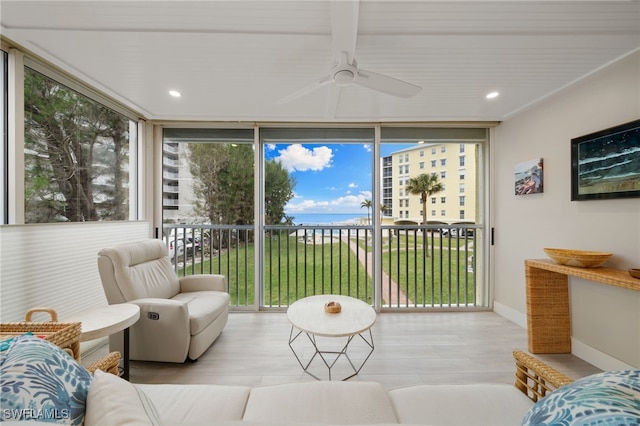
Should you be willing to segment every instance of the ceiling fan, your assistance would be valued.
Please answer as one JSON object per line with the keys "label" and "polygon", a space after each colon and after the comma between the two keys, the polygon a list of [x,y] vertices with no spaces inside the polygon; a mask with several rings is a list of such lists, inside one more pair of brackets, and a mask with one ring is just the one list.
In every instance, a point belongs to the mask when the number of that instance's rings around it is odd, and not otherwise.
{"label": "ceiling fan", "polygon": [[310,93],[330,84],[334,84],[340,87],[355,84],[396,97],[409,98],[416,95],[422,90],[419,86],[388,76],[359,68],[354,57],[358,27],[359,1],[331,1],[332,40],[335,64],[328,73],[313,83],[294,92],[278,100],[275,104],[284,104]]}

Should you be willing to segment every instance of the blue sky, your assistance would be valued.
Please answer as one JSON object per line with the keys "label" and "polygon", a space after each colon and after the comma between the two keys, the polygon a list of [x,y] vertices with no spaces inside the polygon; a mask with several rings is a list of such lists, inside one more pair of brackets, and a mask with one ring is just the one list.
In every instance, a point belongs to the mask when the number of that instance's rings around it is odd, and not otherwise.
{"label": "blue sky", "polygon": [[[294,217],[300,214],[352,214],[356,217],[366,215],[366,210],[360,206],[365,199],[372,200],[372,146],[368,144],[357,144],[325,143],[323,144],[272,144],[265,147],[265,155],[267,159],[275,159],[280,162],[296,180],[295,195],[285,208],[286,214]],[[405,148],[406,145],[387,145],[382,147],[382,155]]]}

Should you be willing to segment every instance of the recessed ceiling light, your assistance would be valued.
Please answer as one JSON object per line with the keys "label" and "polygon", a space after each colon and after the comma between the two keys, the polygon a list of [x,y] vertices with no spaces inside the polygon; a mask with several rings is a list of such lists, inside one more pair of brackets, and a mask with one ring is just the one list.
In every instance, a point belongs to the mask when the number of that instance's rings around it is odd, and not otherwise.
{"label": "recessed ceiling light", "polygon": [[169,93],[172,97],[181,97],[181,93],[179,91],[175,90],[170,90]]}
{"label": "recessed ceiling light", "polygon": [[499,96],[499,92],[495,91],[487,94],[486,97],[488,99],[493,99]]}
{"label": "recessed ceiling light", "polygon": [[426,142],[424,140],[420,140],[416,143],[420,144],[424,144]]}

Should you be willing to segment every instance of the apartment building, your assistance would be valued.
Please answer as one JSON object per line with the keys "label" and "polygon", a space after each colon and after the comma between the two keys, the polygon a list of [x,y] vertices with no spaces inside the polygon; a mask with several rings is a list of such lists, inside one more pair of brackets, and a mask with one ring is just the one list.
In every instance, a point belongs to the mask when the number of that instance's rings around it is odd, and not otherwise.
{"label": "apartment building", "polygon": [[477,210],[477,145],[472,143],[443,142],[422,144],[395,152],[382,159],[382,195],[384,207],[383,221],[388,224],[401,222],[420,224],[423,220],[423,206],[419,196],[409,193],[406,189],[409,180],[422,174],[436,174],[444,187],[443,191],[430,196],[427,203],[427,220],[446,223],[467,222],[475,222]]}

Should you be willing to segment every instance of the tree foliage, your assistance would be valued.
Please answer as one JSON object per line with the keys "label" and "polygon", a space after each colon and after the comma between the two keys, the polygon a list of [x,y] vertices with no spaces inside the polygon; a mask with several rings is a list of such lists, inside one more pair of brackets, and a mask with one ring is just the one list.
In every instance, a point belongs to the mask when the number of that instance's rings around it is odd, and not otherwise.
{"label": "tree foliage", "polygon": [[[246,144],[216,143],[191,143],[189,147],[189,157],[190,171],[194,179],[194,189],[196,212],[200,215],[208,218],[211,224],[233,224],[244,225],[253,223],[254,215],[254,154],[252,145]],[[284,207],[293,196],[295,181],[280,163],[272,160],[265,162],[265,224],[278,224],[285,218]]]}
{"label": "tree foliage", "polygon": [[423,174],[409,179],[409,181],[405,189],[410,193],[414,195],[420,195],[420,199],[422,204],[423,224],[427,224],[427,208],[426,204],[429,197],[444,190],[443,184],[441,183],[437,174]]}
{"label": "tree foliage", "polygon": [[[422,174],[418,176],[410,178],[405,190],[414,195],[420,195],[420,199],[422,204],[423,225],[427,225],[427,201],[430,196],[444,190],[444,185],[440,181],[437,174]],[[423,240],[425,256],[428,256],[428,240],[426,237],[426,227]]]}
{"label": "tree foliage", "polygon": [[121,220],[128,218],[128,192],[129,120],[117,113],[84,96],[79,94],[36,72],[27,69],[25,73],[25,217],[26,222]]}

